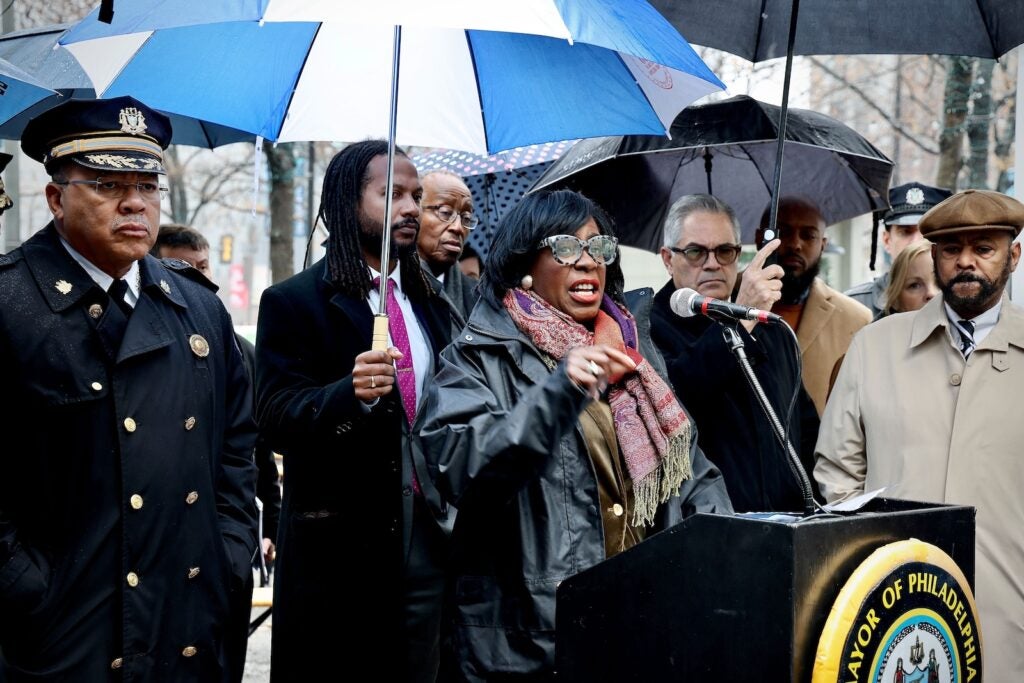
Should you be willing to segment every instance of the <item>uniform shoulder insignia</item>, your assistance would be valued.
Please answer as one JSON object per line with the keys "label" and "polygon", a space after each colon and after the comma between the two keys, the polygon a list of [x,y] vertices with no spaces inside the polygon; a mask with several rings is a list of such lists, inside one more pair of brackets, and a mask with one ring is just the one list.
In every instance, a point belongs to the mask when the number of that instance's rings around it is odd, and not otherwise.
{"label": "uniform shoulder insignia", "polygon": [[214,292],[218,291],[218,286],[190,264],[183,260],[168,257],[159,260],[166,268],[175,272],[191,280],[204,286]]}

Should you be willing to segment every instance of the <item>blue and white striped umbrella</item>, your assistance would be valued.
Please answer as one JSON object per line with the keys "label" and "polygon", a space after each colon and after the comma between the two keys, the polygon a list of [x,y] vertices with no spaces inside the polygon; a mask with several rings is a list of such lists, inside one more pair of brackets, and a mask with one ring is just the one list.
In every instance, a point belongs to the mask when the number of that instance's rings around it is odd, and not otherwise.
{"label": "blue and white striped umbrella", "polygon": [[394,25],[402,26],[397,115],[397,143],[489,153],[535,143],[614,134],[665,134],[676,114],[694,100],[724,87],[676,30],[644,0],[520,0],[499,3],[492,0],[379,0],[375,2],[338,2],[330,0],[141,0],[116,4],[112,25],[98,23],[95,11],[60,41],[74,53],[102,97],[129,94],[156,108],[226,125],[276,141],[316,140],[345,141],[388,136]]}
{"label": "blue and white striped umbrella", "polygon": [[4,123],[46,98],[56,95],[55,91],[23,70],[4,59],[0,59],[0,124]]}

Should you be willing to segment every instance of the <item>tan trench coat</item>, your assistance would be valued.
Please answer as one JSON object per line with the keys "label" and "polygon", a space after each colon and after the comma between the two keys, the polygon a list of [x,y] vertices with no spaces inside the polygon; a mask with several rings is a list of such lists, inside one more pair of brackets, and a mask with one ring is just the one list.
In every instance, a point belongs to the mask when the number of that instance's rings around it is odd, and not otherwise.
{"label": "tan trench coat", "polygon": [[797,336],[801,351],[803,367],[802,373],[804,386],[814,403],[819,415],[823,412],[828,394],[831,375],[836,362],[846,351],[855,333],[872,321],[872,315],[869,309],[853,299],[831,288],[817,277],[813,282],[798,325]]}
{"label": "tan trench coat", "polygon": [[885,496],[925,501],[971,505],[977,507],[976,592],[984,644],[986,681],[1024,681],[1024,309],[1013,306],[1004,295],[999,322],[966,362],[952,343],[941,296],[916,313],[899,314],[879,320],[856,335],[848,351],[823,416],[816,449],[815,476],[829,502],[886,486]]}

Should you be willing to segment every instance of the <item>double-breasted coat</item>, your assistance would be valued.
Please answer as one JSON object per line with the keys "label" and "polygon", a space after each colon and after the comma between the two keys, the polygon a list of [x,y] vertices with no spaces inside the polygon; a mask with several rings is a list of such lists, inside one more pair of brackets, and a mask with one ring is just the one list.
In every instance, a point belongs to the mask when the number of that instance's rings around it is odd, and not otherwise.
{"label": "double-breasted coat", "polygon": [[975,590],[984,645],[986,681],[1018,681],[1024,673],[1024,508],[1024,457],[1020,454],[1024,438],[1024,312],[1004,297],[998,323],[966,361],[951,343],[942,298],[938,296],[919,311],[888,316],[860,331],[849,348],[824,414],[816,450],[815,475],[827,500],[834,501],[886,486],[885,496],[923,501],[968,505],[977,507]]}
{"label": "double-breasted coat", "polygon": [[128,319],[61,244],[52,224],[0,259],[0,356],[4,363],[0,497],[0,648],[9,681],[223,681],[222,638],[231,592],[240,589],[256,547],[251,389],[233,339],[231,320],[212,290],[149,256],[139,262],[141,296]]}
{"label": "double-breasted coat", "polygon": [[[410,434],[396,388],[370,411],[355,396],[352,373],[356,356],[371,348],[372,312],[366,301],[340,292],[328,279],[325,259],[265,291],[261,301],[257,340],[257,419],[272,448],[283,455],[284,482],[275,571],[272,679],[286,681],[318,680],[323,671],[335,670],[340,662],[361,661],[360,668],[372,671],[374,680],[406,680],[402,607],[403,569],[409,552],[413,501],[412,462],[416,462],[418,480],[431,510],[441,517],[441,502],[427,475],[422,456]],[[451,337],[449,309],[438,296],[412,305],[427,334],[435,358]],[[343,627],[349,636],[338,637]]]}

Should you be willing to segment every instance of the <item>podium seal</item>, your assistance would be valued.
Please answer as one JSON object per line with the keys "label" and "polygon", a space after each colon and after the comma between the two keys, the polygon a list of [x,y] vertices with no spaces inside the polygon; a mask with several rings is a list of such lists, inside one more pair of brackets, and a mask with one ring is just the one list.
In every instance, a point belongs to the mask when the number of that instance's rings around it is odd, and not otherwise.
{"label": "podium seal", "polygon": [[910,539],[889,544],[876,550],[854,571],[843,587],[831,610],[819,640],[811,683],[969,683],[982,680],[982,643],[973,593],[962,571],[945,552],[933,545]]}

